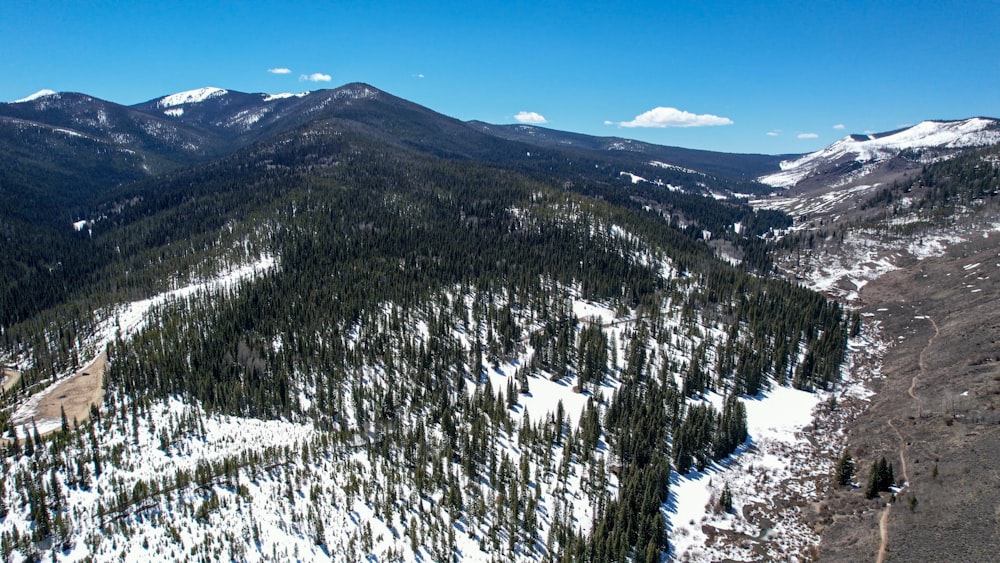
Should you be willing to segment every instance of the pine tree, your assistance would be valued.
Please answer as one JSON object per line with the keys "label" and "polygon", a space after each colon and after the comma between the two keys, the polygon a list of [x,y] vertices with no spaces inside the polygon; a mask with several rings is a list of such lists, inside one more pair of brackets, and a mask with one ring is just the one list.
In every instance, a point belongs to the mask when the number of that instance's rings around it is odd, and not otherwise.
{"label": "pine tree", "polygon": [[888,491],[895,481],[893,475],[892,465],[887,462],[884,456],[882,456],[878,463],[877,472],[877,486],[879,491]]}
{"label": "pine tree", "polygon": [[60,404],[61,424],[61,432],[65,435],[69,433],[70,429],[69,423],[63,406]]}
{"label": "pine tree", "polygon": [[883,455],[879,461],[873,463],[871,468],[867,485],[865,491],[866,498],[873,498],[877,497],[879,492],[888,491],[895,483],[891,464],[888,463]]}
{"label": "pine tree", "polygon": [[101,462],[99,445],[94,429],[94,423],[88,425],[88,432],[91,444],[92,459],[94,466],[94,474],[95,478],[99,478],[101,475]]}
{"label": "pine tree", "polygon": [[879,492],[877,476],[878,476],[878,462],[873,462],[870,470],[865,492],[865,497],[869,499],[873,499],[877,497]]}
{"label": "pine tree", "polygon": [[49,536],[51,529],[51,514],[46,501],[44,488],[41,485],[37,486],[29,484],[28,494],[29,508],[29,519],[33,521],[33,532],[32,536],[34,541],[39,542],[43,540]]}
{"label": "pine tree", "polygon": [[718,501],[718,507],[722,512],[731,513],[733,509],[733,500],[731,490],[727,481]]}
{"label": "pine tree", "polygon": [[836,466],[834,479],[837,486],[846,486],[851,484],[855,474],[855,470],[854,461],[846,447],[838,461]]}
{"label": "pine tree", "polygon": [[35,451],[34,442],[30,432],[25,432],[24,454],[29,457],[33,456]]}

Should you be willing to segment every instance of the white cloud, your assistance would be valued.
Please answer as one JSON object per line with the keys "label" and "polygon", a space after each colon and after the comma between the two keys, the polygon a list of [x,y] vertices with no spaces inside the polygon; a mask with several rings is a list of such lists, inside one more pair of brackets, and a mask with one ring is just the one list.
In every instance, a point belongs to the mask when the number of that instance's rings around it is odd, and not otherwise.
{"label": "white cloud", "polygon": [[514,116],[515,120],[521,123],[543,124],[547,122],[546,118],[540,114],[536,112],[521,111]]}
{"label": "white cloud", "polygon": [[300,81],[323,82],[329,82],[333,79],[330,75],[321,73],[313,73],[311,74],[302,74],[300,77]]}
{"label": "white cloud", "polygon": [[425,75],[422,73],[418,73],[416,76],[416,78],[421,79],[425,78]]}
{"label": "white cloud", "polygon": [[799,139],[815,139],[819,137],[819,135],[815,133],[801,133],[797,135],[798,140]]}
{"label": "white cloud", "polygon": [[613,125],[616,123],[610,120],[605,120],[604,123],[604,125]]}
{"label": "white cloud", "polygon": [[841,130],[845,129],[845,125],[843,124],[837,124],[833,126],[833,129],[837,130]]}
{"label": "white cloud", "polygon": [[274,74],[281,74],[279,75],[291,74],[292,71],[288,68],[281,67],[277,68],[274,68],[268,69],[268,72]]}
{"label": "white cloud", "polygon": [[639,115],[631,121],[617,123],[622,127],[648,127],[652,128],[717,126],[734,124],[731,119],[710,114],[696,114],[670,107],[657,107]]}
{"label": "white cloud", "polygon": [[773,130],[766,133],[767,136],[776,137],[780,135],[781,134],[781,130]]}

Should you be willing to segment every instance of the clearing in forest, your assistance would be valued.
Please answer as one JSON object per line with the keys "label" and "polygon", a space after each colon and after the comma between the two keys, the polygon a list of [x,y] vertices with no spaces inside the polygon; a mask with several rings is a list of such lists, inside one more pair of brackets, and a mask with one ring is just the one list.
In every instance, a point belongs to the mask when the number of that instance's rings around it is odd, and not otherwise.
{"label": "clearing in forest", "polygon": [[16,411],[13,422],[15,426],[20,427],[19,435],[23,436],[34,423],[40,434],[44,435],[60,428],[62,409],[64,409],[68,421],[83,422],[89,418],[91,404],[101,406],[104,392],[103,380],[107,364],[106,353],[102,352],[92,362],[69,377],[60,381],[34,396]]}

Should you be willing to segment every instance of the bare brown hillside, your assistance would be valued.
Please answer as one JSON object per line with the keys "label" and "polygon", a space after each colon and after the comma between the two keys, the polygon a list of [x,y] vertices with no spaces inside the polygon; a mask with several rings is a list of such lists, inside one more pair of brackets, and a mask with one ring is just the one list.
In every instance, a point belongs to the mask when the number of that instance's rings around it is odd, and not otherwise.
{"label": "bare brown hillside", "polygon": [[893,464],[898,483],[904,481],[904,469],[910,480],[898,493],[890,512],[882,509],[892,498],[886,493],[876,500],[865,500],[861,489],[832,491],[824,505],[829,512],[820,547],[822,561],[876,561],[883,534],[879,530],[879,518],[886,514],[884,561],[984,561],[993,559],[1000,545],[1000,365],[1000,233],[993,233],[950,248],[944,256],[930,258],[885,274],[864,287],[860,295],[861,310],[882,325],[883,336],[895,341],[884,357],[883,379],[870,407],[847,428],[847,445],[858,463],[858,480],[863,488],[872,461],[883,455]]}

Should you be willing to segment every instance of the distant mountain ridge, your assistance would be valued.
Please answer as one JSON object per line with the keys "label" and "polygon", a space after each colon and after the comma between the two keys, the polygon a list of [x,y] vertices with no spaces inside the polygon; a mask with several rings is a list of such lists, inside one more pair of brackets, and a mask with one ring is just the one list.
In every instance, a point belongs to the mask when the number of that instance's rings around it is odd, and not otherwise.
{"label": "distant mountain ridge", "polygon": [[911,169],[965,148],[1000,143],[1000,121],[979,117],[956,121],[926,121],[912,127],[878,134],[848,135],[824,149],[803,155],[732,154],[657,145],[618,137],[600,137],[521,124],[497,125],[476,121],[463,122],[362,83],[352,83],[337,88],[292,94],[247,93],[216,87],[204,87],[161,96],[129,107],[81,94],[43,90],[15,102],[0,104],[0,121],[7,121],[0,133],[33,127],[35,136],[49,136],[44,145],[64,148],[68,136],[77,135],[92,142],[90,150],[80,146],[64,150],[92,152],[91,159],[108,151],[122,153],[112,166],[119,170],[107,179],[131,179],[211,160],[259,141],[323,121],[337,129],[362,132],[394,145],[450,158],[473,158],[505,163],[515,158],[546,172],[573,161],[611,167],[606,176],[615,177],[620,173],[662,185],[673,184],[678,174],[689,174],[688,185],[698,186],[694,176],[702,174],[724,182],[726,188],[694,189],[703,193],[765,193],[768,188],[843,185],[886,169]]}
{"label": "distant mountain ridge", "polygon": [[580,150],[595,153],[615,151],[623,155],[632,155],[644,161],[654,160],[715,175],[749,179],[774,170],[782,159],[792,158],[796,155],[776,155],[725,153],[677,147],[671,147],[618,137],[601,137],[562,131],[531,125],[516,124],[510,125],[495,125],[477,121],[468,122],[491,135],[549,148]]}
{"label": "distant mountain ridge", "polygon": [[[24,283],[38,289],[37,273],[51,271],[65,252],[54,252],[62,246],[87,244],[70,226],[94,215],[95,206],[103,214],[143,200],[173,207],[186,200],[185,187],[169,183],[173,178],[198,178],[224,168],[226,180],[243,173],[249,185],[258,180],[256,167],[282,175],[293,169],[306,173],[321,167],[331,174],[352,161],[407,163],[442,159],[457,170],[487,167],[503,176],[511,173],[627,206],[638,202],[695,233],[712,232],[719,236],[751,211],[738,201],[709,206],[704,195],[732,201],[734,194],[760,193],[768,188],[749,179],[760,167],[759,156],[746,157],[621,141],[636,150],[594,150],[606,141],[570,133],[548,132],[576,139],[575,144],[546,144],[510,137],[507,127],[467,123],[359,82],[333,89],[295,94],[251,94],[215,87],[187,90],[126,106],[79,93],[42,91],[17,102],[0,103],[0,234],[8,272],[23,272]],[[41,292],[33,305],[21,289],[13,288],[28,311],[46,306],[60,297],[51,291]],[[85,282],[77,274],[65,291]],[[160,197],[166,185],[175,192],[172,197]],[[356,153],[339,151],[345,146],[357,146]],[[244,164],[235,173],[231,162]]]}
{"label": "distant mountain ridge", "polygon": [[964,148],[984,146],[1000,143],[1000,121],[991,118],[975,117],[970,119],[951,121],[924,121],[914,126],[884,133],[861,135],[855,134],[846,136],[826,148],[797,158],[785,160],[780,163],[781,171],[763,175],[757,179],[761,182],[776,187],[790,187],[802,184],[841,183],[869,175],[888,163],[911,168],[951,155]]}
{"label": "distant mountain ridge", "polygon": [[[684,186],[694,193],[759,193],[764,187],[752,181],[756,175],[776,170],[780,157],[761,155],[733,155],[654,145],[625,139],[595,137],[540,128],[464,122],[358,82],[336,88],[291,94],[246,93],[211,86],[164,95],[129,107],[80,93],[43,90],[16,102],[0,103],[0,152],[8,161],[10,170],[47,170],[50,174],[0,174],[0,201],[26,201],[22,194],[31,193],[33,205],[52,207],[46,198],[59,200],[55,208],[84,204],[117,185],[177,169],[211,161],[258,142],[266,142],[300,129],[332,130],[366,135],[395,147],[458,160],[473,159],[505,166],[513,162],[544,177],[557,169],[569,180],[584,177],[626,186],[626,178],[641,177],[660,185]],[[96,163],[92,172],[82,175],[72,172],[79,163]],[[24,215],[32,213],[16,205],[15,212]]]}

